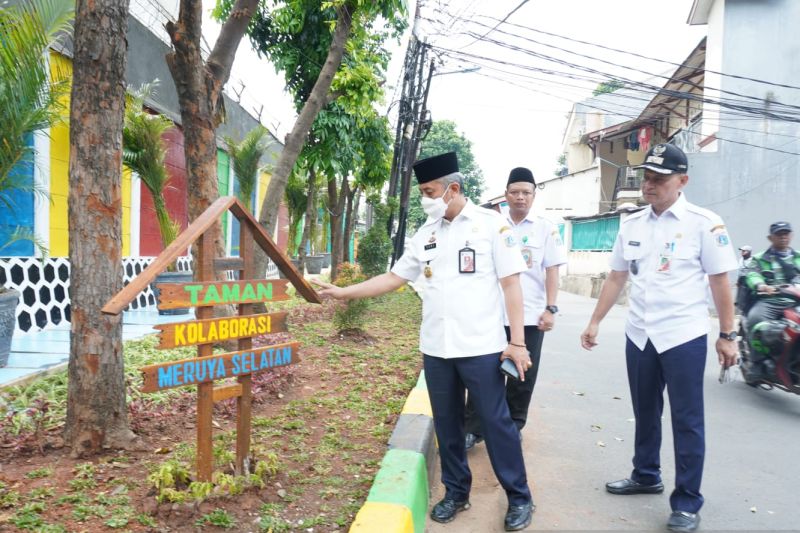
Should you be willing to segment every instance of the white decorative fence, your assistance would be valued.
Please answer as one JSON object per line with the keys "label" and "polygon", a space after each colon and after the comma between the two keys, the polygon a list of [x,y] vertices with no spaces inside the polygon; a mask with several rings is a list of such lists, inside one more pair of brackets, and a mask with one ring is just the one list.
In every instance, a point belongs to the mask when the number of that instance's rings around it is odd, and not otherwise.
{"label": "white decorative fence", "polygon": [[[71,317],[69,297],[70,264],[68,258],[53,258],[41,259],[30,257],[0,257],[0,286],[14,289],[20,292],[20,301],[17,308],[17,329],[24,331],[36,331],[65,322],[69,322]],[[123,262],[123,282],[125,286],[140,273],[153,261],[155,257],[124,257]],[[130,305],[128,309],[138,309],[156,304],[155,297],[149,285]],[[178,259],[177,266],[179,271],[190,271],[192,264],[191,257],[185,256]],[[278,278],[278,269],[273,262],[269,260],[266,275],[268,279]],[[235,272],[227,271],[228,279],[234,279]]]}

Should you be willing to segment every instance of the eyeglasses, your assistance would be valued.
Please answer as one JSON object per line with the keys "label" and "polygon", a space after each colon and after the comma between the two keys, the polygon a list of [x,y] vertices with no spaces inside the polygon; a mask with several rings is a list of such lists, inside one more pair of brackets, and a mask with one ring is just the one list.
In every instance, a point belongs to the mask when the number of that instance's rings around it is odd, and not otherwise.
{"label": "eyeglasses", "polygon": [[507,191],[507,195],[514,197],[519,196],[528,197],[533,196],[534,193],[531,191]]}

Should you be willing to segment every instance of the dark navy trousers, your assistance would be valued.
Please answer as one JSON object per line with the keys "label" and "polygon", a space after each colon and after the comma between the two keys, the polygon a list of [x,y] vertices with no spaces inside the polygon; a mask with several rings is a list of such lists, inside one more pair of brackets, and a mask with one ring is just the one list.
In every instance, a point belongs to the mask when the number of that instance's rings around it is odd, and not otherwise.
{"label": "dark navy trousers", "polygon": [[627,338],[626,353],[628,377],[636,423],[632,479],[640,483],[653,484],[661,481],[660,463],[661,431],[661,418],[663,410],[663,392],[666,385],[670,404],[674,445],[676,479],[670,502],[672,510],[696,513],[702,506],[704,500],[700,492],[705,450],[703,380],[707,349],[707,336],[704,335],[659,354],[649,339],[644,350],[640,350],[631,340]]}
{"label": "dark navy trousers", "polygon": [[443,482],[446,489],[446,497],[461,501],[468,499],[471,487],[472,477],[466,457],[464,424],[465,390],[469,392],[481,423],[488,453],[495,474],[506,493],[510,505],[521,505],[531,501],[518,431],[510,416],[505,396],[505,379],[499,369],[500,353],[479,356],[447,359],[424,355],[425,376],[433,414],[435,432],[438,440]]}

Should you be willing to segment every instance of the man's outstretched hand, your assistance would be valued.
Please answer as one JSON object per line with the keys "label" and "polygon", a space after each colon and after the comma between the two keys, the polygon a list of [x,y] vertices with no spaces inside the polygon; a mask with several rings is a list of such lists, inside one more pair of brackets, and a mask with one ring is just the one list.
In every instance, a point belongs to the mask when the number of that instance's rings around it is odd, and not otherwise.
{"label": "man's outstretched hand", "polygon": [[310,279],[311,283],[321,288],[322,289],[317,291],[323,298],[346,299],[344,288],[319,280],[315,279]]}

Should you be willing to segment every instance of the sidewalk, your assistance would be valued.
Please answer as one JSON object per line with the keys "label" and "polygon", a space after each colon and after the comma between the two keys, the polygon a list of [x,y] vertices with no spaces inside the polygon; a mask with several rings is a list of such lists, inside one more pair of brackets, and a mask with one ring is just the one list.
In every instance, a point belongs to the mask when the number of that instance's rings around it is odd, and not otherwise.
{"label": "sidewalk", "polygon": [[[0,388],[28,383],[41,376],[58,372],[66,368],[69,359],[70,341],[70,323],[63,323],[59,325],[37,332],[16,332],[13,339],[7,366],[0,369]],[[179,315],[159,315],[155,305],[123,313],[123,341],[140,338],[155,332],[153,326],[157,324],[194,320],[194,313]]]}

